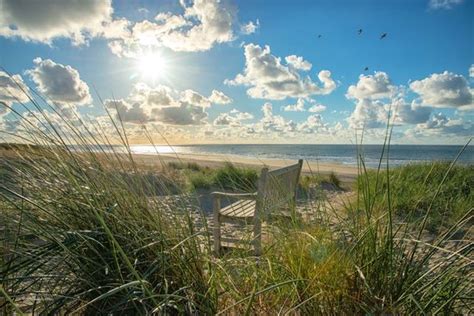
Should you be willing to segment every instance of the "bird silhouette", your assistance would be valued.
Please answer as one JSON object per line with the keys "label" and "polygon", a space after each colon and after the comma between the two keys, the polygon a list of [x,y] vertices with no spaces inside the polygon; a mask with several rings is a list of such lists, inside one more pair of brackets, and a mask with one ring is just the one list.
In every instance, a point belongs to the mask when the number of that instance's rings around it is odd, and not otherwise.
{"label": "bird silhouette", "polygon": [[368,71],[369,69],[370,68],[366,67],[365,66],[364,71]]}
{"label": "bird silhouette", "polygon": [[382,33],[380,37],[380,39],[385,39],[383,38],[387,37],[388,34],[386,33]]}
{"label": "bird silhouette", "polygon": [[320,34],[319,33],[318,38],[321,38],[323,36]]}
{"label": "bird silhouette", "polygon": [[363,31],[364,30],[360,29],[358,31],[358,35],[361,35]]}

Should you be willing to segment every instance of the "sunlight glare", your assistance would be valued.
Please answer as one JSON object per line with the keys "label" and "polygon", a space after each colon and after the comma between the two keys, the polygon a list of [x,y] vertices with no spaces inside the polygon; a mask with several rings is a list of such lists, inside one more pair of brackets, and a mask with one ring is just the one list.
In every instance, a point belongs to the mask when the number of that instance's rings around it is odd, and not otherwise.
{"label": "sunlight glare", "polygon": [[165,58],[161,54],[155,53],[152,53],[141,56],[138,60],[138,67],[143,77],[153,80],[164,77],[166,73],[166,68],[167,66]]}

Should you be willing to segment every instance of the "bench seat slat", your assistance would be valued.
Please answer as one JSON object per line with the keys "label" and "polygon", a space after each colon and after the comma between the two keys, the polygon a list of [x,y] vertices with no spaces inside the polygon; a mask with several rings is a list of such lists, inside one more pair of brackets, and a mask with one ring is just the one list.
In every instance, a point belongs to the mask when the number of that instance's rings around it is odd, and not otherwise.
{"label": "bench seat slat", "polygon": [[255,212],[256,202],[257,201],[249,200],[239,200],[220,210],[219,213],[224,216],[231,217],[253,217]]}
{"label": "bench seat slat", "polygon": [[229,214],[235,215],[241,212],[246,207],[251,204],[252,201],[250,200],[239,200],[221,209],[220,212],[223,215],[231,215]]}

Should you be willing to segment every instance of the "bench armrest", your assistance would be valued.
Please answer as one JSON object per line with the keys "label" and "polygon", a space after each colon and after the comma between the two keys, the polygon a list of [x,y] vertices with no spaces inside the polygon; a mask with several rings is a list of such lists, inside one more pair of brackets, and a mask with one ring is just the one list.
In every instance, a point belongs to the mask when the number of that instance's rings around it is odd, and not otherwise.
{"label": "bench armrest", "polygon": [[219,192],[215,191],[217,192],[211,192],[211,194],[214,198],[227,197],[241,199],[248,199],[252,200],[257,198],[257,193],[235,193]]}

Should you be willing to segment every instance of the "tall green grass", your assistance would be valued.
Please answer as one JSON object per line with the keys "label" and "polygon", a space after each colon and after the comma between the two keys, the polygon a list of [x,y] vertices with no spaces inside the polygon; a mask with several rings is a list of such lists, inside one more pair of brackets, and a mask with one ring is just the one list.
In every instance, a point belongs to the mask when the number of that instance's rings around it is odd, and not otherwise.
{"label": "tall green grass", "polygon": [[172,162],[168,164],[168,168],[180,171],[183,181],[187,182],[189,189],[193,190],[200,189],[210,189],[229,190],[245,192],[252,192],[256,191],[258,175],[256,170],[252,168],[237,167],[230,162],[225,162],[224,166],[211,169],[202,167],[196,163],[180,163]]}
{"label": "tall green grass", "polygon": [[[433,163],[413,164],[391,169],[388,176],[391,188],[392,202],[391,206],[399,217],[409,222],[422,219],[430,206],[432,210],[428,219],[427,228],[433,231],[451,226],[470,208],[474,207],[474,165],[457,165],[450,168],[450,163],[434,162]],[[377,174],[375,171],[367,171],[370,183],[370,190],[374,192]],[[381,208],[388,208],[387,201],[383,194],[377,194],[376,204]],[[379,184],[379,190],[385,191],[388,183],[385,176]],[[443,183],[438,193],[436,187]]]}
{"label": "tall green grass", "polygon": [[[420,194],[428,205],[420,220],[409,225],[396,219],[398,205],[405,203],[401,198],[404,182],[414,186],[424,185],[420,177],[407,180],[389,168],[368,172],[364,167],[363,155],[360,156],[360,172],[355,200],[345,201],[343,209],[321,202],[315,213],[326,214],[310,222],[284,221],[267,225],[262,256],[255,259],[244,252],[232,251],[219,258],[212,256],[206,219],[195,204],[193,195],[182,191],[171,173],[156,174],[135,162],[123,124],[110,115],[113,132],[105,133],[105,128],[73,123],[63,118],[59,125],[51,119],[52,108],[33,97],[31,105],[25,105],[22,112],[12,109],[22,119],[24,134],[10,137],[33,145],[12,148],[0,157],[0,218],[1,240],[0,273],[0,309],[5,314],[16,312],[51,314],[81,313],[86,314],[286,314],[429,314],[472,313],[472,244],[466,228],[472,221],[472,203],[456,205],[461,179],[454,164],[447,166],[433,165],[430,174],[439,173],[427,189],[431,195]],[[445,205],[457,206],[457,219],[428,239],[424,238],[429,219]],[[212,180],[234,190],[236,183],[248,185],[248,179],[255,180],[256,174],[244,174],[228,165],[224,171],[212,173]],[[81,152],[73,151],[71,144],[81,145]]]}

